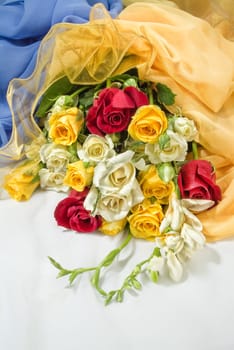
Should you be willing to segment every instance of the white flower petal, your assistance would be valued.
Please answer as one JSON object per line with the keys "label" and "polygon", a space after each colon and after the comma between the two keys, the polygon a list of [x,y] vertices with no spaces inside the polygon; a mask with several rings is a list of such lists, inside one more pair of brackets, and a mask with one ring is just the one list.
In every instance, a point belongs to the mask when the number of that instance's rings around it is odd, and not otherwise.
{"label": "white flower petal", "polygon": [[169,250],[167,254],[167,265],[170,277],[173,281],[178,282],[182,279],[183,273],[183,267],[181,263],[178,259],[176,255],[176,254]]}

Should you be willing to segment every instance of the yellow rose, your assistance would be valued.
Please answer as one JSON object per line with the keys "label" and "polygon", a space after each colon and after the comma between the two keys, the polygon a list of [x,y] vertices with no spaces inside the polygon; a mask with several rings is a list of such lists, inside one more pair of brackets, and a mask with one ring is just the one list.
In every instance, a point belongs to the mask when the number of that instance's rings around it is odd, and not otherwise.
{"label": "yellow rose", "polygon": [[49,120],[49,136],[53,141],[54,143],[67,146],[72,144],[76,141],[82,127],[83,123],[83,114],[77,107],[73,107],[66,110],[63,110],[52,115]]}
{"label": "yellow rose", "polygon": [[82,161],[78,161],[67,165],[67,171],[64,180],[64,184],[69,186],[76,190],[76,191],[81,192],[85,189],[85,187],[90,185],[93,179],[94,167],[85,167],[84,162]]}
{"label": "yellow rose", "polygon": [[171,194],[174,190],[174,185],[172,181],[171,181],[167,183],[162,180],[161,179],[158,174],[156,166],[152,165],[151,165],[144,171],[140,171],[138,175],[138,180],[145,198],[148,198],[155,197],[160,204],[168,204],[169,198]]}
{"label": "yellow rose", "polygon": [[125,227],[127,220],[125,217],[124,219],[116,221],[110,222],[104,220],[103,219],[102,224],[99,228],[100,231],[104,234],[113,236],[116,235],[122,231]]}
{"label": "yellow rose", "polygon": [[28,200],[39,185],[40,181],[39,177],[37,178],[39,171],[41,167],[39,162],[27,161],[22,164],[16,168],[12,170],[9,174],[5,176],[4,181],[3,187],[9,194],[14,200],[21,201]]}
{"label": "yellow rose", "polygon": [[135,237],[149,240],[153,240],[155,237],[160,236],[160,230],[159,230],[161,222],[164,216],[162,208],[160,204],[156,202],[154,203],[147,199],[145,199],[142,203],[135,206],[132,213],[128,218],[128,221],[130,226],[130,230],[131,234]]}
{"label": "yellow rose", "polygon": [[152,105],[146,105],[138,108],[129,125],[128,130],[131,137],[135,140],[141,141],[147,143],[153,144],[157,142],[160,135],[166,130],[168,125],[167,118],[165,114],[158,106]]}

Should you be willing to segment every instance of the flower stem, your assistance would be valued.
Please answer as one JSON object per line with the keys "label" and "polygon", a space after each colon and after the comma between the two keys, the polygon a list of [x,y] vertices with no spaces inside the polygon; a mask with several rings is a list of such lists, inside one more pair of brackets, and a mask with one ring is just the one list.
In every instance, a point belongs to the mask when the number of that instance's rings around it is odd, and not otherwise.
{"label": "flower stem", "polygon": [[109,77],[106,81],[106,86],[108,89],[111,85],[112,81]]}
{"label": "flower stem", "polygon": [[85,86],[81,88],[72,93],[70,96],[73,98],[77,96],[84,91],[90,88],[90,87]]}
{"label": "flower stem", "polygon": [[106,256],[96,268],[95,272],[92,277],[91,280],[92,285],[93,285],[98,292],[103,296],[106,296],[107,294],[100,286],[100,276],[101,270],[103,267],[107,267],[110,266],[116,257],[116,256],[120,254],[121,251],[125,248],[132,238],[132,236],[130,232],[129,231],[127,236],[120,246],[117,248],[108,253]]}
{"label": "flower stem", "polygon": [[129,289],[133,289],[140,290],[141,288],[141,284],[136,278],[137,276],[143,272],[142,268],[145,264],[149,263],[152,258],[152,257],[157,256],[157,257],[161,256],[160,250],[157,246],[148,258],[142,261],[136,265],[132,271],[124,280],[121,287],[118,289],[110,291],[105,297],[105,301],[106,305],[110,303],[115,295],[116,299],[117,302],[122,302],[123,298],[124,292]]}
{"label": "flower stem", "polygon": [[152,105],[154,104],[154,100],[153,95],[152,85],[150,84],[148,84],[147,89],[148,96],[149,100],[149,104]]}
{"label": "flower stem", "polygon": [[198,150],[197,143],[194,141],[192,141],[192,149],[193,157],[195,160],[199,158],[198,155]]}

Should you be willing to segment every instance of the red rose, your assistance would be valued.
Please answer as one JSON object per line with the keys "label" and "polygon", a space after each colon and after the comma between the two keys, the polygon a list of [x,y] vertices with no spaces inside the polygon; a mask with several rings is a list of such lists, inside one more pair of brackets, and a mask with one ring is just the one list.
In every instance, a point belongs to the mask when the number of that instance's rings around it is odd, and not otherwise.
{"label": "red rose", "polygon": [[93,105],[89,110],[87,114],[86,120],[86,124],[89,132],[102,136],[106,134],[116,133],[123,131],[127,129],[130,122],[131,116],[133,116],[138,107],[149,104],[148,98],[146,94],[134,87],[130,86],[122,90],[114,87],[110,88],[106,88],[101,91],[97,99],[95,99]]}
{"label": "red rose", "polygon": [[84,200],[88,192],[88,189],[86,189],[82,192],[79,192],[72,190],[69,196],[58,203],[56,207],[54,212],[54,216],[56,220],[58,225],[79,232],[87,233],[96,231],[100,226],[102,221],[100,216],[96,216],[94,217],[90,215],[90,211],[86,210],[83,205]]}
{"label": "red rose", "polygon": [[199,199],[213,200],[215,202],[221,200],[221,192],[220,187],[216,185],[215,180],[215,174],[210,163],[205,160],[192,160],[182,166],[178,176],[178,183],[182,198]]}

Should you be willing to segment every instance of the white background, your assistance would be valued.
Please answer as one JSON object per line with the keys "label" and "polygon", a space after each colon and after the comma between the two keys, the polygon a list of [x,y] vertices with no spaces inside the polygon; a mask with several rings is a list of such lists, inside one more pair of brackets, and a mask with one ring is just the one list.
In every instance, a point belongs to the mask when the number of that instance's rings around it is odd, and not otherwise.
{"label": "white background", "polygon": [[[63,195],[51,192],[35,193],[29,202],[20,203],[10,200],[0,200],[0,220],[1,224],[0,239],[0,350],[105,350],[152,349],[169,350],[173,349],[188,350],[234,350],[234,240],[230,240],[209,244],[195,255],[189,265],[182,282],[176,284],[163,277],[156,285],[145,279],[143,288],[138,294],[126,293],[123,303],[115,303],[105,306],[103,300],[89,284],[90,275],[83,275],[72,288],[68,287],[67,278],[56,279],[57,271],[50,263],[47,257],[51,256],[67,268],[83,267],[97,265],[107,253],[120,243],[121,237],[108,237],[97,234],[76,234],[72,232],[65,232],[56,225],[53,216],[54,208]],[[106,271],[104,283],[106,289],[118,287],[123,279],[132,269],[137,262],[148,257],[154,244],[134,239],[121,255],[111,271]]]}

